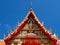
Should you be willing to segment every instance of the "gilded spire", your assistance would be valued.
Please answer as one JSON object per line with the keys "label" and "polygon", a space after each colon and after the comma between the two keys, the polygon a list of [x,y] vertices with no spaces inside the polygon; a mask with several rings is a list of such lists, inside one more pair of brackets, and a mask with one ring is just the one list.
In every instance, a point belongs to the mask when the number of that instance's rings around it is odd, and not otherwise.
{"label": "gilded spire", "polygon": [[11,27],[10,30],[10,34],[13,32]]}
{"label": "gilded spire", "polygon": [[32,1],[30,4],[30,11],[32,11]]}
{"label": "gilded spire", "polygon": [[4,38],[6,38],[6,35],[4,33]]}
{"label": "gilded spire", "polygon": [[18,20],[18,27],[20,23]]}
{"label": "gilded spire", "polygon": [[51,35],[52,33],[52,29],[51,27],[48,31]]}
{"label": "gilded spire", "polygon": [[42,21],[42,26],[44,26],[44,21]]}
{"label": "gilded spire", "polygon": [[49,29],[51,30],[49,30],[52,35],[52,28]]}
{"label": "gilded spire", "polygon": [[58,40],[58,34],[56,32],[56,37]]}

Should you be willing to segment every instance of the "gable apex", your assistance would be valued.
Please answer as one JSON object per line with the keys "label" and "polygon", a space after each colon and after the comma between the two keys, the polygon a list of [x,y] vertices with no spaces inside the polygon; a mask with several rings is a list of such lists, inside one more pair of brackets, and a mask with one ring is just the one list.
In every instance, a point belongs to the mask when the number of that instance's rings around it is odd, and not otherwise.
{"label": "gable apex", "polygon": [[24,20],[23,19],[23,23],[26,19],[30,18],[29,19],[31,18],[37,20],[39,24],[41,24],[42,27],[43,25],[40,21],[40,19],[39,21],[36,15],[33,10],[30,10],[27,14]]}

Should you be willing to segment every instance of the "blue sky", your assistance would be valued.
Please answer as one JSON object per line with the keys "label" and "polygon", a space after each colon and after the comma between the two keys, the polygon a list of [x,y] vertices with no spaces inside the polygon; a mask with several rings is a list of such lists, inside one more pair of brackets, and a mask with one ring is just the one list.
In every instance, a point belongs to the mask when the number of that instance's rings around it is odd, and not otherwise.
{"label": "blue sky", "polygon": [[0,39],[3,39],[4,34],[8,35],[9,33],[9,29],[12,28],[14,30],[15,27],[16,29],[18,21],[20,22],[23,21],[23,20],[30,9],[30,4],[32,1],[32,5],[33,11],[34,11],[36,15],[40,22],[41,20],[41,22],[44,21],[44,27],[45,25],[46,29],[48,29],[52,28],[52,32],[53,34],[56,33],[58,34],[58,38],[60,39],[60,0],[1,0],[0,3]]}

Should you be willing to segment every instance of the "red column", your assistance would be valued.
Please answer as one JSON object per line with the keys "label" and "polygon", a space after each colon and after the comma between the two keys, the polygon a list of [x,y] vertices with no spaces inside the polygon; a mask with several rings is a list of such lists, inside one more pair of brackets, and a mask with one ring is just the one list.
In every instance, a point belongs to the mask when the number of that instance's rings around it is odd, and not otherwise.
{"label": "red column", "polygon": [[11,45],[10,41],[9,43],[8,41],[7,45]]}
{"label": "red column", "polygon": [[30,44],[33,45],[39,45],[41,44],[34,41]]}

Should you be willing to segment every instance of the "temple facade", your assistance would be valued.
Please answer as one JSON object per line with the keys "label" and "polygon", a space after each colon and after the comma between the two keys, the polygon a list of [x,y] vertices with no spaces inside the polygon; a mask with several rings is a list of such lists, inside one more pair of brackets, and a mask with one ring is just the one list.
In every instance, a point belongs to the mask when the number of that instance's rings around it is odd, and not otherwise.
{"label": "temple facade", "polygon": [[12,32],[11,30],[9,35],[4,37],[4,45],[56,45],[57,43],[57,36],[53,36],[50,31],[47,30],[44,26],[43,22],[41,23],[37,18],[35,14],[31,8],[30,10],[23,21],[20,23],[18,23],[18,27]]}

